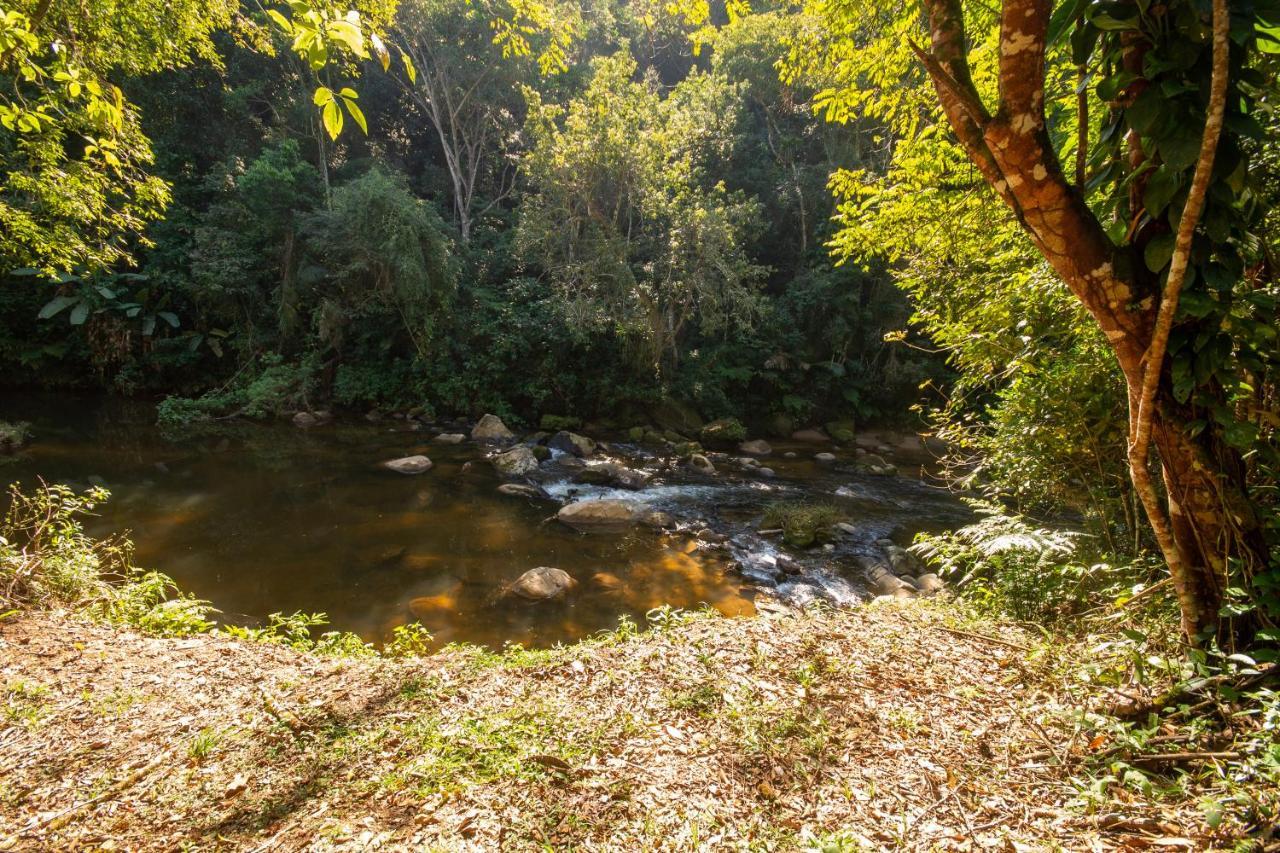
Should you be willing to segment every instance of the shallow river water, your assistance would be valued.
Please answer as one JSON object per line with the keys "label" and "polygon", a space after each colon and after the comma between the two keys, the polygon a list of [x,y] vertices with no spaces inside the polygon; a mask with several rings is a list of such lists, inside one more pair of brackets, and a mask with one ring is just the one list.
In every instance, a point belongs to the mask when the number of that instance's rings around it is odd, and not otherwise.
{"label": "shallow river water", "polygon": [[[443,446],[405,421],[335,423],[304,431],[287,424],[236,424],[184,433],[159,430],[151,407],[114,400],[8,394],[0,408],[0,419],[30,422],[33,440],[0,468],[4,481],[105,485],[113,497],[88,527],[95,533],[129,531],[139,564],[172,575],[183,589],[214,603],[225,622],[252,623],[274,612],[325,612],[332,626],[378,642],[398,624],[418,618],[440,642],[543,645],[576,639],[662,605],[691,608],[707,603],[729,614],[752,613],[763,595],[801,603],[816,598],[852,605],[860,596],[854,556],[886,535],[905,543],[915,531],[959,524],[966,514],[951,495],[920,483],[909,465],[898,478],[859,474],[846,464],[823,466],[813,461],[814,446],[781,446],[767,462],[778,474],[766,479],[724,459],[715,478],[661,468],[651,449],[620,443],[611,450],[631,466],[657,471],[649,487],[636,493],[571,485],[552,462],[540,477],[550,499],[536,500],[497,493],[501,481],[478,444]],[[752,565],[772,565],[779,545],[754,532],[767,503],[800,498],[833,502],[860,533],[842,538],[836,550],[799,554],[803,574],[756,586],[749,579]],[[664,532],[642,528],[584,535],[551,520],[563,500],[621,496],[672,513],[683,529]],[[577,589],[562,601],[529,603],[501,594],[504,586],[537,565],[559,567],[580,581]],[[379,467],[384,460],[416,453],[428,454],[436,466],[424,475],[406,476]],[[731,538],[722,545],[699,543],[691,534],[704,523]],[[780,458],[787,448],[798,452],[795,460]]]}

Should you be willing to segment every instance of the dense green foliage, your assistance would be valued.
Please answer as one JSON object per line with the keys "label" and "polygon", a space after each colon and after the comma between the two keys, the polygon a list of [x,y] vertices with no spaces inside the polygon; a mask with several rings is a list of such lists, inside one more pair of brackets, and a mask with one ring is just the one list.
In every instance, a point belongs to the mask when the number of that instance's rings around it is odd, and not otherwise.
{"label": "dense green foliage", "polygon": [[[799,19],[781,12],[744,16],[717,30],[698,11],[605,5],[533,26],[519,50],[494,37],[494,23],[540,13],[533,7],[417,0],[398,5],[363,3],[359,34],[335,29],[321,58],[302,5],[271,24],[230,6],[191,35],[193,47],[141,66],[111,66],[137,136],[152,201],[147,213],[114,228],[117,243],[86,243],[76,256],[12,256],[0,304],[0,358],[10,382],[170,396],[161,417],[274,416],[302,408],[411,409],[442,415],[475,415],[488,409],[532,424],[545,413],[629,422],[652,401],[670,396],[690,402],[707,418],[736,415],[756,428],[870,417],[901,418],[922,380],[942,375],[931,355],[883,339],[906,326],[909,308],[880,265],[833,270],[824,247],[834,204],[824,185],[831,171],[862,166],[868,147],[813,114],[811,84],[782,84],[775,68]],[[254,34],[247,40],[222,33],[230,16]],[[25,266],[63,270],[55,281]],[[333,138],[336,110],[347,130]],[[368,136],[350,127],[359,113]]]}

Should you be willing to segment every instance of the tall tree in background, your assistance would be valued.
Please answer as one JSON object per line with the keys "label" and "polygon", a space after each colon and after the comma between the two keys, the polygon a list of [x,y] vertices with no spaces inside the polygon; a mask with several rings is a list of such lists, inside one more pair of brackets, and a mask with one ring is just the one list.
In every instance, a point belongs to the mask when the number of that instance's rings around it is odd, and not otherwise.
{"label": "tall tree in background", "polygon": [[[1274,607],[1275,584],[1254,477],[1276,470],[1268,411],[1277,361],[1274,285],[1259,262],[1258,217],[1247,154],[1250,139],[1262,134],[1253,116],[1263,79],[1251,69],[1260,45],[1272,50],[1276,3],[1241,5],[1231,21],[1225,0],[1216,0],[1211,17],[1191,0],[1160,2],[1070,0],[1054,9],[1053,0],[1005,0],[997,10],[952,0],[922,0],[922,14],[906,13],[886,3],[865,7],[834,0],[813,5],[832,33],[822,65],[835,85],[825,94],[829,114],[863,112],[876,90],[900,89],[878,108],[911,118],[896,125],[906,138],[927,133],[928,117],[938,109],[969,161],[1101,330],[1124,376],[1130,410],[1129,457],[1132,477],[1179,595],[1184,631],[1193,641],[1216,631],[1231,585],[1242,585]],[[902,87],[913,80],[912,54],[927,71],[934,103],[920,101],[921,88]],[[1150,475],[1149,445],[1157,451],[1166,500],[1161,504]],[[1075,147],[1075,176],[1068,176],[1058,154]]]}

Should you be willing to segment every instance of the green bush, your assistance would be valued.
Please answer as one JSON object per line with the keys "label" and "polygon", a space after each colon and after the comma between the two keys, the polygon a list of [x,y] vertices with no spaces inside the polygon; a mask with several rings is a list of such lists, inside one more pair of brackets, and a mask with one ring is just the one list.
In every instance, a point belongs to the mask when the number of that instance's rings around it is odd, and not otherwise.
{"label": "green bush", "polygon": [[9,491],[9,507],[0,526],[0,605],[9,608],[38,608],[65,607],[82,610],[111,623],[129,625],[151,633],[170,636],[202,632],[213,626],[207,618],[213,611],[207,602],[179,594],[172,580],[163,574],[142,570],[132,563],[132,547],[127,540],[115,538],[96,540],[84,534],[82,520],[110,496],[105,489],[93,488],[80,495],[64,485],[42,485],[29,494],[12,485]]}
{"label": "green bush", "polygon": [[982,518],[978,522],[940,534],[919,534],[912,549],[964,596],[990,614],[1049,624],[1073,618],[1093,610],[1123,601],[1149,585],[1158,575],[1158,565],[1138,561],[1108,560],[1102,555],[1083,554],[1082,543],[1092,541],[1081,533],[1036,527],[1023,517],[1009,514],[1001,506],[979,501],[969,501]]}

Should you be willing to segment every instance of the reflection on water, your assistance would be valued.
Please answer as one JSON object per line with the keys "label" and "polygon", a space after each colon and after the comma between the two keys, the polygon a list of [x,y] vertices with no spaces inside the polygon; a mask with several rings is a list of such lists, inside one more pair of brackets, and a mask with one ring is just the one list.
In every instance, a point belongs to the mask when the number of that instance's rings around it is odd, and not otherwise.
{"label": "reflection on water", "polygon": [[[139,564],[172,575],[182,588],[215,603],[228,621],[259,620],[271,612],[326,611],[334,627],[377,640],[410,619],[423,621],[441,643],[457,640],[498,646],[508,641],[540,646],[578,638],[663,604],[691,608],[705,601],[732,615],[752,612],[749,595],[719,557],[686,552],[687,538],[644,531],[584,536],[548,520],[556,505],[496,494],[497,479],[487,464],[462,467],[482,454],[477,447],[429,445],[424,434],[406,431],[402,425],[338,425],[305,432],[286,424],[234,426],[214,434],[164,435],[152,425],[151,408],[121,402],[8,395],[0,419],[31,421],[35,438],[27,452],[0,469],[6,480],[31,484],[37,476],[78,486],[105,484],[114,496],[90,531],[131,530]],[[567,600],[532,604],[499,595],[504,585],[535,566],[558,566],[580,582]],[[379,468],[380,461],[416,453],[427,453],[437,465],[423,476],[404,476]]]}

